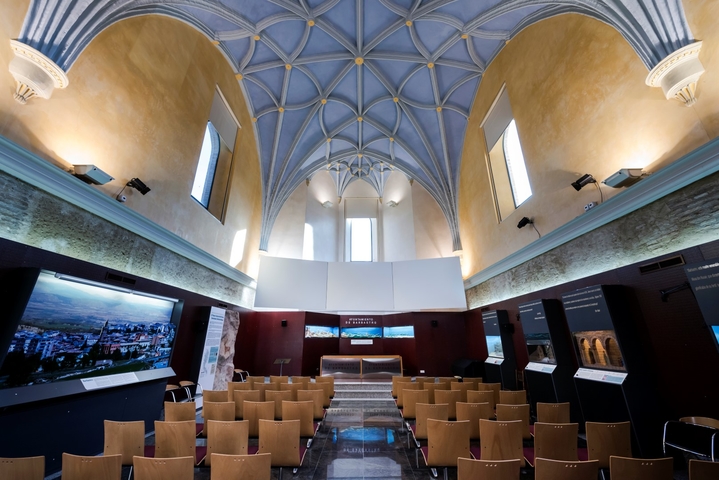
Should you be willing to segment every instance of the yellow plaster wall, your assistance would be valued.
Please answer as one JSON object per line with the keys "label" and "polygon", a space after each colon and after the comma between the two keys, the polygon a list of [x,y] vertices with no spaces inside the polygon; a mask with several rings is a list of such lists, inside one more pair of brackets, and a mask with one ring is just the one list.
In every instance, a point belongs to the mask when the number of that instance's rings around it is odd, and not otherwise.
{"label": "yellow plaster wall", "polygon": [[[256,278],[261,216],[261,181],[256,142],[248,109],[241,89],[230,66],[217,48],[204,36],[184,23],[161,16],[147,16],[125,20],[106,29],[88,46],[68,72],[69,88],[54,91],[51,100],[33,99],[23,106],[13,100],[15,84],[7,65],[13,57],[8,40],[18,36],[29,0],[8,0],[0,3],[0,134],[65,169],[72,164],[93,163],[117,179],[98,188],[114,197],[131,177],[139,177],[153,190],[144,197],[135,190],[126,189],[127,206],[224,261],[229,261],[236,233],[246,230],[243,259],[235,267]],[[238,133],[226,220],[224,226],[189,196],[216,84],[220,88],[242,127]]]}
{"label": "yellow plaster wall", "polygon": [[[532,228],[517,229],[517,222],[524,216],[533,218],[539,231],[546,234],[584,213],[584,204],[601,200],[597,189],[590,184],[578,193],[569,184],[585,173],[591,173],[599,182],[623,167],[642,167],[652,173],[719,135],[719,54],[718,3],[707,0],[686,0],[687,17],[695,37],[705,43],[700,58],[708,72],[699,81],[697,105],[688,108],[676,101],[666,101],[661,90],[647,87],[644,82],[648,72],[631,47],[614,29],[598,21],[579,15],[564,15],[545,20],[522,31],[503,49],[484,74],[469,118],[460,172],[459,203],[460,232],[464,251],[463,269],[467,278],[538,239]],[[497,224],[490,188],[483,135],[479,126],[505,81],[522,144],[533,195],[501,224]],[[605,200],[622,190],[602,187]]]}

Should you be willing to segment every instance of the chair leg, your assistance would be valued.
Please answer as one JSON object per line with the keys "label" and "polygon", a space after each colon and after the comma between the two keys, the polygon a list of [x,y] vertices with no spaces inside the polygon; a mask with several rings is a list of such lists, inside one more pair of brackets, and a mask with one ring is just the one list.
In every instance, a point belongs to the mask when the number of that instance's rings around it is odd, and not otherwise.
{"label": "chair leg", "polygon": [[278,480],[282,480],[282,476],[283,468],[281,467],[279,467]]}
{"label": "chair leg", "polygon": [[448,480],[448,468],[446,467],[444,467],[444,480]]}
{"label": "chair leg", "polygon": [[133,471],[133,465],[130,465],[130,468],[128,478],[127,480],[131,480],[132,479]]}
{"label": "chair leg", "polygon": [[432,468],[431,467],[430,472],[433,478],[437,478],[438,476],[437,470],[436,468]]}

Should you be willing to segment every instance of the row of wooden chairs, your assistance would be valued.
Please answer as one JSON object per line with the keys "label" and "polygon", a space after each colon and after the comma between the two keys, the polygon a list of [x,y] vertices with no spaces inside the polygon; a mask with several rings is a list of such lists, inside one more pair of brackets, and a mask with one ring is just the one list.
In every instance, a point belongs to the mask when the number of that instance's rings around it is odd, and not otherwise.
{"label": "row of wooden chairs", "polygon": [[166,385],[165,398],[167,401],[180,402],[193,401],[197,395],[202,395],[202,389],[200,385],[190,381],[180,381],[178,385],[170,384]]}
{"label": "row of wooden chairs", "polygon": [[411,403],[414,396],[419,395],[413,392],[427,392],[427,403],[445,403],[444,400],[455,398],[459,401],[466,402],[481,398],[481,403],[488,402],[494,405],[501,403],[508,404],[522,404],[527,403],[526,391],[503,391],[499,383],[490,383],[442,382],[436,383],[400,382],[397,387],[397,397],[396,401],[398,408],[404,409],[407,402]]}
{"label": "row of wooden chairs", "polygon": [[290,396],[289,400],[295,401],[299,401],[299,392],[304,391],[320,392],[321,394],[317,394],[323,408],[329,407],[333,391],[332,385],[328,383],[311,383],[306,386],[301,383],[261,383],[241,382],[228,382],[228,390],[205,390],[203,393],[203,401],[220,402],[234,401],[236,392],[246,392],[248,391],[259,392],[260,401],[266,401],[267,392],[288,392]]}

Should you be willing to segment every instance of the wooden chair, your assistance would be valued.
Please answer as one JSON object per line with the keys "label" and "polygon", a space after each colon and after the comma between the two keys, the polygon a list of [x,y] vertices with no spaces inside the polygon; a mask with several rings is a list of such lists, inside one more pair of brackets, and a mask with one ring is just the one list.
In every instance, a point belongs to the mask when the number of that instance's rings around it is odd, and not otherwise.
{"label": "wooden chair", "polygon": [[495,421],[480,419],[481,455],[481,459],[486,460],[511,460],[516,459],[520,460],[521,467],[524,467],[526,464],[523,452],[523,445],[522,438],[523,426],[521,420],[509,421]]}
{"label": "wooden chair", "polygon": [[324,390],[298,390],[297,395],[298,401],[313,401],[313,420],[322,420],[324,417],[324,410],[323,406]]}
{"label": "wooden chair", "polygon": [[197,416],[196,405],[194,401],[192,402],[177,403],[171,402],[164,402],[164,417],[165,421],[175,422],[180,421],[196,421]]}
{"label": "wooden chair", "polygon": [[229,398],[229,394],[228,390],[204,390],[203,395],[203,404],[207,402],[227,402]]}
{"label": "wooden chair", "polygon": [[323,408],[327,408],[330,406],[331,400],[330,394],[331,386],[329,383],[325,383],[319,382],[321,383],[310,383],[307,388],[309,390],[319,390],[323,392],[323,396],[322,403]]}
{"label": "wooden chair", "polygon": [[536,406],[537,412],[537,422],[548,423],[570,423],[570,402],[560,403],[545,403],[537,402]]}
{"label": "wooden chair", "polygon": [[259,435],[259,420],[274,420],[275,402],[258,402],[244,401],[244,420],[248,420],[249,423],[248,434],[250,438],[257,438]]}
{"label": "wooden chair", "polygon": [[313,402],[309,401],[296,402],[292,401],[282,401],[282,420],[300,420],[300,437],[311,438],[315,436],[315,429],[313,419]]}
{"label": "wooden chair", "polygon": [[412,430],[416,444],[419,448],[419,440],[427,440],[427,423],[429,419],[444,421],[448,421],[448,404],[422,404],[420,403],[416,405],[416,420]]}
{"label": "wooden chair", "polygon": [[583,462],[575,461],[566,461],[547,459],[538,457],[536,460],[535,471],[535,480],[596,480],[598,477],[598,463],[596,460]]}
{"label": "wooden chair", "polygon": [[282,401],[292,401],[292,392],[288,390],[284,391],[276,390],[267,390],[265,393],[265,401],[270,402],[270,401],[274,402],[275,407],[274,412],[274,419],[282,420]]}
{"label": "wooden chair", "polygon": [[210,468],[213,454],[234,455],[247,455],[248,451],[249,421],[220,421],[210,420],[206,422],[208,427],[207,444],[207,453],[204,464]]}
{"label": "wooden chair", "polygon": [[399,393],[399,383],[404,382],[411,382],[412,378],[411,377],[399,376],[393,376],[392,379],[392,388],[391,392],[393,398],[397,398]]}
{"label": "wooden chair", "polygon": [[269,379],[270,383],[275,384],[277,390],[279,390],[279,385],[283,383],[289,383],[289,376],[278,376],[270,375]]}
{"label": "wooden chair", "polygon": [[165,390],[165,399],[171,399],[173,403],[178,401],[178,396],[182,398],[180,394],[182,392],[184,395],[185,391],[181,386],[172,384],[167,384]]}
{"label": "wooden chair", "polygon": [[428,391],[428,395],[429,403],[432,404],[436,403],[435,400],[435,391],[440,390],[450,390],[450,384],[446,382],[441,382],[437,383],[423,383],[423,389]]}
{"label": "wooden chair", "polygon": [[281,480],[282,476],[282,470],[285,466],[294,468],[293,474],[301,466],[303,458],[300,449],[300,420],[275,421],[259,420],[259,446],[258,453],[262,454],[267,453],[271,453],[271,466],[280,468],[278,479]]}
{"label": "wooden chair", "polygon": [[506,390],[500,390],[499,395],[499,404],[520,405],[527,404],[527,396],[525,390],[512,391]]}
{"label": "wooden chair", "polygon": [[496,407],[496,417],[498,421],[504,421],[521,420],[523,425],[523,439],[531,439],[530,428],[529,430],[530,414],[530,407],[528,404],[518,405],[508,405],[498,404]]}
{"label": "wooden chair", "polygon": [[467,391],[477,391],[472,383],[456,382],[451,382],[450,389],[453,390],[460,391],[461,395],[460,402],[467,402]]}
{"label": "wooden chair", "polygon": [[493,391],[495,396],[495,405],[500,403],[499,400],[499,393],[501,390],[501,383],[482,383],[477,385],[477,391]]}
{"label": "wooden chair", "polygon": [[598,467],[602,469],[610,467],[610,456],[628,457],[632,457],[631,444],[631,429],[630,422],[608,423],[586,422],[586,435],[588,455],[588,460],[598,460]]}
{"label": "wooden chair", "polygon": [[256,390],[234,390],[235,415],[235,419],[244,419],[244,401],[260,402],[260,392]]}
{"label": "wooden chair", "polygon": [[404,407],[402,411],[402,416],[406,419],[412,419],[416,418],[416,403],[429,403],[429,394],[427,390],[404,390]]}
{"label": "wooden chair", "polygon": [[45,471],[45,456],[37,456],[35,457],[7,458],[0,458],[0,478],[7,480],[43,480]]}
{"label": "wooden chair", "polygon": [[259,384],[264,384],[266,379],[266,377],[262,376],[248,376],[246,380],[246,383],[250,383],[252,389],[256,389],[256,385]]}
{"label": "wooden chair", "polygon": [[470,422],[470,440],[476,440],[480,439],[479,424],[479,419],[484,419],[488,420],[494,416],[494,412],[490,407],[489,403],[476,403],[456,402],[456,417],[457,421],[461,421],[466,420]]}
{"label": "wooden chair", "polygon": [[201,436],[206,437],[207,435],[207,424],[208,420],[222,421],[227,422],[235,420],[235,402],[211,402],[204,402],[203,409],[205,423],[203,429]]}
{"label": "wooden chair", "polygon": [[483,383],[483,379],[480,377],[468,378],[470,377],[466,377],[462,379],[463,383],[471,383],[474,387],[470,390],[477,390],[478,385],[482,383]]}
{"label": "wooden chair", "polygon": [[205,447],[196,448],[195,421],[189,421],[170,422],[166,421],[155,421],[155,435],[154,458],[171,458],[191,456],[197,464],[205,457]]}
{"label": "wooden chair", "polygon": [[193,457],[160,458],[149,458],[136,456],[134,458],[135,480],[193,480],[194,476],[194,461]]}
{"label": "wooden chair", "polygon": [[703,461],[692,459],[689,462],[689,480],[714,480],[719,479],[719,462]]}
{"label": "wooden chair", "polygon": [[436,377],[436,382],[440,383],[444,382],[445,383],[450,384],[453,382],[457,382],[459,378],[457,377]]}
{"label": "wooden chair", "polygon": [[330,398],[334,397],[334,378],[330,376],[316,376],[315,379],[315,383],[321,383],[319,384],[325,383],[330,385],[329,392],[329,394]]}
{"label": "wooden chair", "polygon": [[695,424],[710,427],[719,430],[719,420],[712,418],[708,417],[686,416],[688,417],[683,417],[678,420],[682,422]]}
{"label": "wooden chair", "polygon": [[300,390],[306,390],[305,386],[301,383],[284,383],[280,384],[280,391],[288,391],[291,393],[291,397],[290,401],[297,401],[297,392]]}
{"label": "wooden chair", "polygon": [[673,480],[673,458],[647,459],[636,459],[629,457],[621,457],[612,455],[610,458],[610,478],[613,480]]}
{"label": "wooden chair", "polygon": [[461,392],[457,390],[439,390],[435,392],[435,400],[437,404],[448,404],[448,411],[449,419],[452,420],[456,419],[456,403],[461,400]]}
{"label": "wooden chair", "polygon": [[578,431],[578,424],[574,423],[561,424],[541,423],[539,422],[534,425],[535,429],[534,454],[536,458],[540,458],[574,462],[578,461],[577,449]]}
{"label": "wooden chair", "polygon": [[234,391],[248,391],[252,390],[251,385],[246,382],[228,382],[228,401],[234,401]]}
{"label": "wooden chair", "polygon": [[467,403],[489,403],[493,412],[496,408],[496,401],[494,393],[492,390],[487,390],[483,391],[467,391]]}
{"label": "wooden chair", "polygon": [[457,464],[458,471],[457,476],[457,480],[519,480],[521,467],[519,460],[490,461],[459,458]]}
{"label": "wooden chair", "polygon": [[241,455],[224,455],[214,453],[212,456],[211,480],[271,480],[271,454]]}
{"label": "wooden chair", "polygon": [[471,458],[469,449],[470,441],[469,437],[470,433],[469,421],[443,421],[430,419],[427,422],[428,445],[422,449],[425,459],[426,465],[431,468],[443,467],[444,471],[444,480],[448,479],[448,467],[457,467],[458,458]]}
{"label": "wooden chair", "polygon": [[[130,474],[128,478],[132,477],[133,456],[142,456],[144,453],[145,435],[145,425],[144,421],[118,422],[108,420],[104,420],[104,445],[103,456],[117,455],[121,455],[121,465],[126,466],[130,466]],[[183,405],[181,404],[172,404],[175,405]],[[4,478],[1,474],[0,478]]]}
{"label": "wooden chair", "polygon": [[195,396],[198,394],[198,388],[201,394],[202,390],[200,386],[194,382],[185,380],[179,382],[180,387],[186,390],[187,396],[188,401],[194,401]]}
{"label": "wooden chair", "polygon": [[62,453],[62,480],[120,480],[122,469],[122,455],[98,456],[80,456]]}
{"label": "wooden chair", "polygon": [[302,385],[302,390],[306,390],[309,383],[310,383],[311,379],[309,376],[291,376],[290,379],[290,383],[293,384],[297,384]]}
{"label": "wooden chair", "polygon": [[279,387],[272,383],[253,383],[253,390],[260,391],[260,401],[262,402],[266,401],[266,392],[270,390],[278,390]]}
{"label": "wooden chair", "polygon": [[404,408],[404,392],[408,390],[420,390],[420,385],[414,382],[412,383],[405,382],[401,382],[398,387],[398,394],[396,403],[398,408]]}

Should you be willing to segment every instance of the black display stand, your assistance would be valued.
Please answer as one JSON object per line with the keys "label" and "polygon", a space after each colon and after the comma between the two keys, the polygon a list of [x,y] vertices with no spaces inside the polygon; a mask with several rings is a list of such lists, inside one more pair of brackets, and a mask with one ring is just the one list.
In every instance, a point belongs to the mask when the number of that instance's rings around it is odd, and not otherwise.
{"label": "black display stand", "polygon": [[[596,358],[596,355],[582,357],[577,342],[573,342],[579,359],[583,366],[577,370],[574,379],[584,419],[593,422],[631,422],[633,453],[635,457],[656,458],[661,455],[662,421],[652,375],[636,325],[640,313],[632,292],[626,287],[614,285],[607,286],[597,285],[562,294],[562,301],[570,332],[591,332],[589,342],[601,341],[602,332],[613,331],[626,372],[612,370],[598,364],[588,366],[583,358]],[[600,361],[617,363],[616,356],[607,349],[606,356]]]}
{"label": "black display stand", "polygon": [[485,383],[501,383],[503,389],[508,390],[517,390],[517,376],[516,355],[512,338],[513,326],[509,321],[508,312],[505,310],[482,312],[485,336],[500,336],[503,353],[503,358],[492,356],[492,352],[489,352],[489,356],[485,361]]}
{"label": "black display stand", "polygon": [[527,344],[535,337],[542,335],[549,335],[551,345],[555,358],[555,362],[530,362],[524,370],[532,412],[536,412],[536,403],[558,403],[569,402],[571,409],[570,418],[573,423],[578,423],[582,432],[584,428],[584,423],[574,382],[573,377],[577,369],[577,361],[571,338],[563,312],[560,301],[552,299],[543,299],[529,302],[519,305],[520,319]]}

